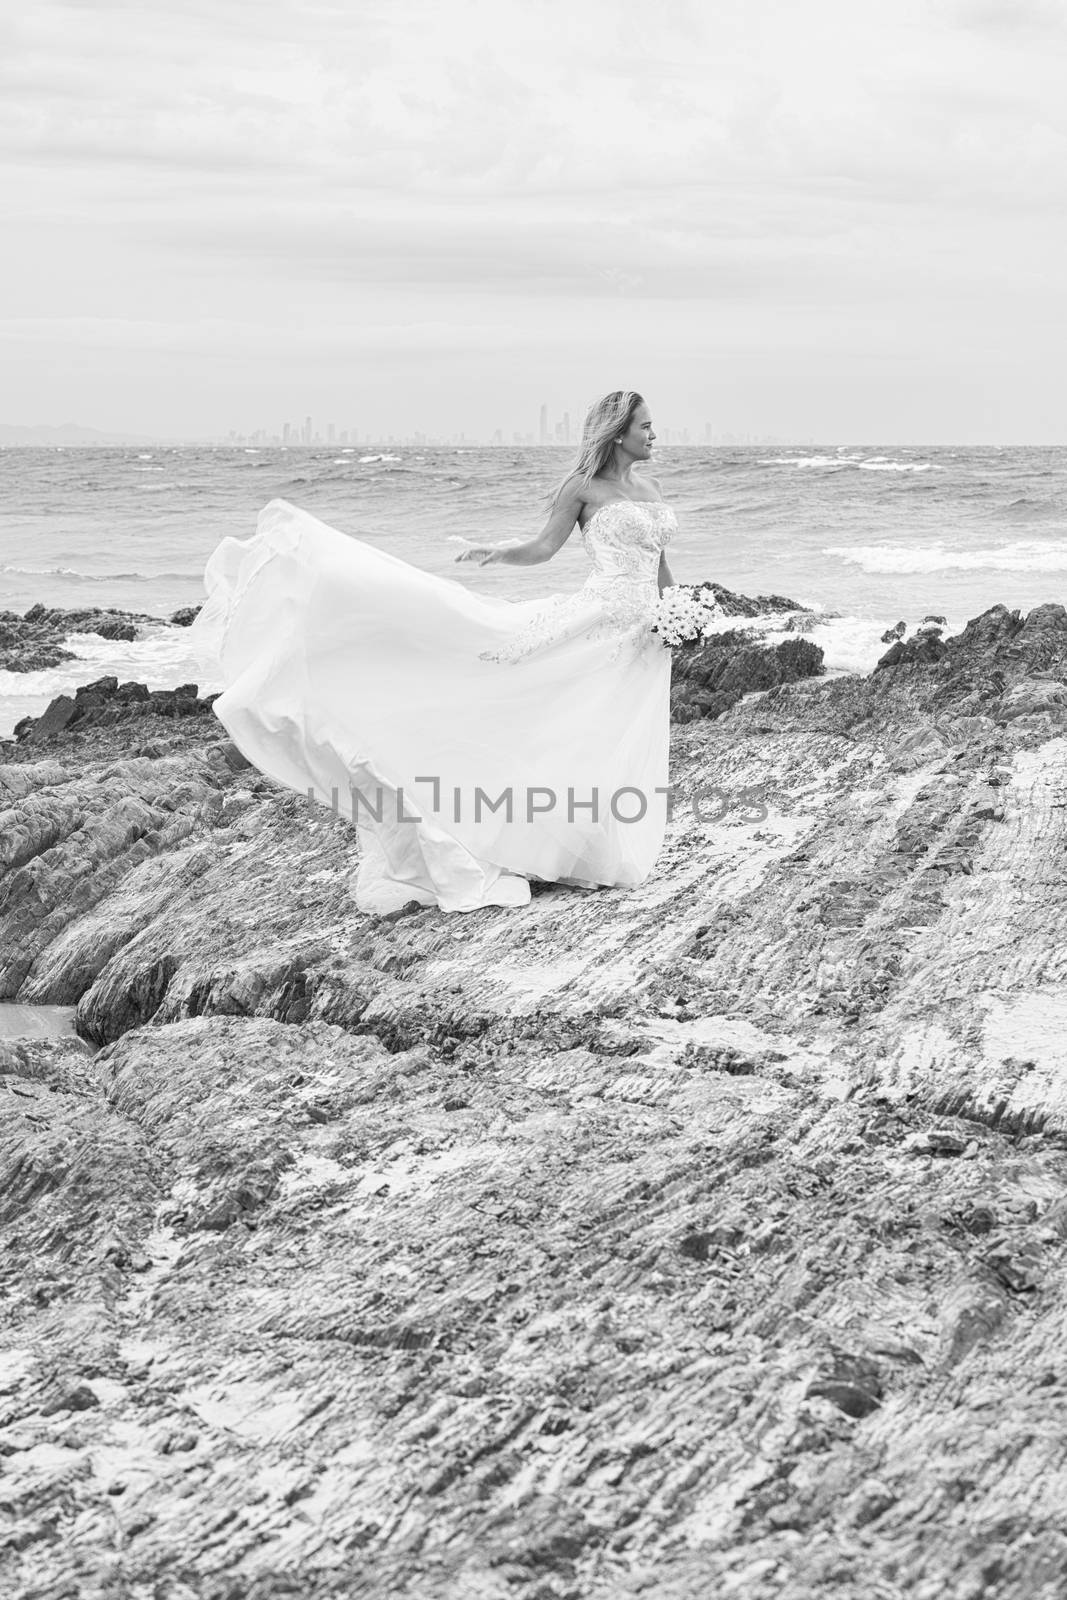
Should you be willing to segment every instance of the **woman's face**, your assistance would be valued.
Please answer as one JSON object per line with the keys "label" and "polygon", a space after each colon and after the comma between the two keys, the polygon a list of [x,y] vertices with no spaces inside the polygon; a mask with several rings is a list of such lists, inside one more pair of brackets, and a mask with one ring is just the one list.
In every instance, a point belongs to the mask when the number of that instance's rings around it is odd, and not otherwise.
{"label": "woman's face", "polygon": [[622,448],[637,460],[647,459],[651,456],[655,437],[650,411],[647,405],[642,403],[635,412],[625,433],[621,435]]}

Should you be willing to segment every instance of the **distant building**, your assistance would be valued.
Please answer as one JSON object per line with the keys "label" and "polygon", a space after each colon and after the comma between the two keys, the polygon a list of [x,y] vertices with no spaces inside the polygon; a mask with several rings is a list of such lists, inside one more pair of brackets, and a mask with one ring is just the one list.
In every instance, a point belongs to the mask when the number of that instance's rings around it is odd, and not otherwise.
{"label": "distant building", "polygon": [[549,430],[548,411],[547,404],[542,404],[540,411],[540,441],[541,445],[547,445],[549,442]]}

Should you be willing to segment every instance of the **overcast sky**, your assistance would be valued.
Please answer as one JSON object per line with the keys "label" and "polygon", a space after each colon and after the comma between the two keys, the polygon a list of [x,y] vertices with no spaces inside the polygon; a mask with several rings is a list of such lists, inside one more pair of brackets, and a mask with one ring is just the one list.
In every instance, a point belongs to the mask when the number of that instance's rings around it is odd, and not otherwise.
{"label": "overcast sky", "polygon": [[0,420],[184,434],[274,428],[308,414],[364,431],[535,429],[542,400],[557,414],[615,386],[640,388],[660,424],[846,442],[1067,442],[1067,6],[1060,0],[516,0],[191,0],[154,4],[37,2],[0,22],[0,138],[4,243],[0,258]]}

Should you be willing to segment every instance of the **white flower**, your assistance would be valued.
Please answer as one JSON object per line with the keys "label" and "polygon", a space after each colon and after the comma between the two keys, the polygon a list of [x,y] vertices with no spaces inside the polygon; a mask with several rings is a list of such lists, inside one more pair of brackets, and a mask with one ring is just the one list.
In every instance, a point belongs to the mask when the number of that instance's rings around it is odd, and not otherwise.
{"label": "white flower", "polygon": [[674,585],[666,589],[653,607],[651,621],[651,631],[659,634],[666,645],[675,645],[704,638],[710,624],[722,616],[721,607],[710,597],[710,592],[681,585]]}

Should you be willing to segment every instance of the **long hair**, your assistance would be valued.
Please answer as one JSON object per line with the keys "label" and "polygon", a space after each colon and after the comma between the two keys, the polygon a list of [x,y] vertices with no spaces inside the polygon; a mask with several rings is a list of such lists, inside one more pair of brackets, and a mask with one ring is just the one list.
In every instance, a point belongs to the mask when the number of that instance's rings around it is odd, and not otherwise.
{"label": "long hair", "polygon": [[576,474],[586,486],[610,463],[617,440],[629,427],[636,411],[644,402],[643,397],[635,391],[613,391],[595,402],[590,408],[585,418],[577,458],[551,496],[551,506],[555,506],[564,487]]}

